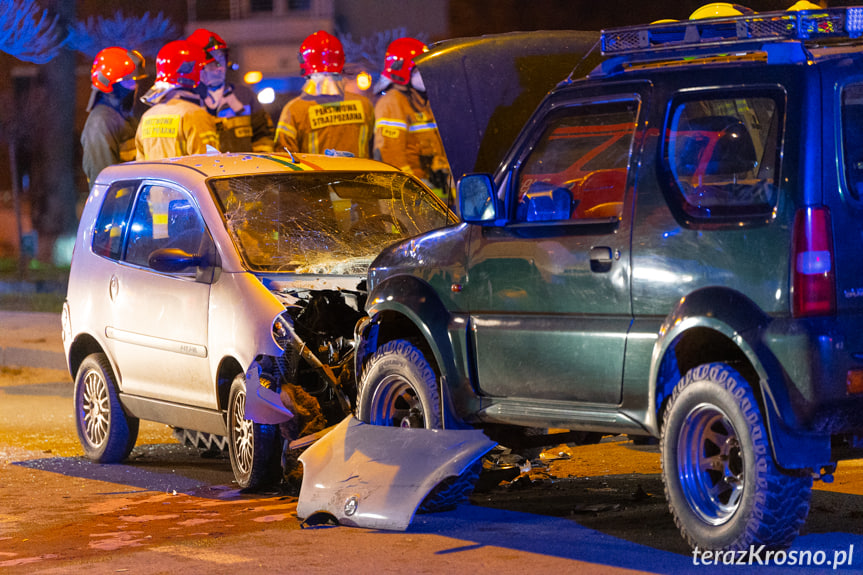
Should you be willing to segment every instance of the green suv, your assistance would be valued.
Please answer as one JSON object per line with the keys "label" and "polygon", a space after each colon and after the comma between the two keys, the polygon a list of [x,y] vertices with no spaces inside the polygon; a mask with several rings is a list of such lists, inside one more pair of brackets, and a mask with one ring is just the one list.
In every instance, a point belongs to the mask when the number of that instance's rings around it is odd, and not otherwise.
{"label": "green suv", "polygon": [[[552,36],[546,58],[520,53],[534,36],[443,42],[417,62],[428,85],[449,78],[440,92],[450,99],[432,99],[455,173],[466,173],[457,186],[463,223],[401,242],[385,250],[369,268],[368,318],[358,326],[359,418],[368,423],[403,427],[480,428],[502,443],[527,445],[621,434],[659,440],[667,502],[683,537],[695,548],[724,550],[789,546],[807,516],[813,480],[831,481],[838,460],[859,457],[863,424],[863,46],[863,7],[751,14],[614,29],[602,32],[599,63],[585,75],[575,71],[546,95],[494,168],[488,166],[489,150],[501,145],[502,129],[476,129],[478,118],[508,126],[525,103],[511,86],[537,85],[539,62],[566,62],[567,49],[582,58],[571,39]],[[491,96],[495,110],[482,98],[458,99],[488,73],[487,61],[515,48],[512,67],[494,66],[495,74],[510,72],[514,82]],[[536,434],[551,428],[570,430],[566,435]]]}

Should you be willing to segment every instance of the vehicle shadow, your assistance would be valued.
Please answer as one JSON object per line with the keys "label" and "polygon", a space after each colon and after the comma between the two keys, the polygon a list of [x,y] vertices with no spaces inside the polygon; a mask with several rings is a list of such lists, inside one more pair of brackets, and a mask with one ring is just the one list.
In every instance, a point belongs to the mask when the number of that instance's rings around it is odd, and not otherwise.
{"label": "vehicle shadow", "polygon": [[207,452],[179,444],[148,444],[136,446],[126,462],[115,464],[99,464],[82,457],[55,457],[20,461],[13,464],[32,469],[57,473],[67,476],[107,482],[127,486],[140,491],[150,491],[170,493],[178,493],[211,498],[244,497],[235,483],[227,454]]}

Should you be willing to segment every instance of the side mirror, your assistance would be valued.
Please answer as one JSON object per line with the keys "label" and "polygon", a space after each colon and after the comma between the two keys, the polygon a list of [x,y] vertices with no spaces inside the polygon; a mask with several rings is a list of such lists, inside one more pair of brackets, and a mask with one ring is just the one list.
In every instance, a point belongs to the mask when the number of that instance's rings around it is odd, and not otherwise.
{"label": "side mirror", "polygon": [[155,270],[164,273],[176,273],[191,267],[197,268],[205,264],[204,258],[196,254],[194,255],[177,248],[162,248],[151,252],[148,259],[148,265]]}
{"label": "side mirror", "polygon": [[473,223],[494,221],[497,217],[497,201],[495,195],[493,183],[490,174],[469,174],[462,177],[458,184],[459,205],[461,216],[464,221]]}

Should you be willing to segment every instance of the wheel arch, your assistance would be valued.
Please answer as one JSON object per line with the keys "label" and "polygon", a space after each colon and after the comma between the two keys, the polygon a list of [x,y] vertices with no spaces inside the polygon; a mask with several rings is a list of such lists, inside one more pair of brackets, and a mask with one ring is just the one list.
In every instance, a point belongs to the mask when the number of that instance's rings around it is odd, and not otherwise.
{"label": "wheel arch", "polygon": [[93,336],[87,333],[83,333],[78,335],[70,346],[68,351],[67,362],[72,379],[75,379],[81,364],[86,357],[94,353],[102,353],[107,357],[119,385],[122,387],[121,378],[114,361],[110,354],[108,354],[100,342]]}
{"label": "wheel arch", "polygon": [[406,339],[419,348],[424,354],[439,378],[442,417],[445,428],[465,427],[452,402],[453,389],[468,380],[464,369],[460,369],[450,337],[451,325],[456,320],[453,315],[445,306],[433,288],[426,283],[412,276],[395,276],[379,284],[369,295],[367,309],[369,317],[358,326],[358,346],[355,359],[356,377],[361,380],[364,368],[372,354],[389,341],[397,339]]}
{"label": "wheel arch", "polygon": [[235,377],[239,374],[243,373],[243,369],[239,361],[235,358],[231,356],[226,356],[220,361],[215,380],[216,388],[216,395],[218,403],[218,409],[226,414],[227,412],[231,386]]}
{"label": "wheel arch", "polygon": [[651,428],[657,433],[661,427],[664,408],[677,382],[691,369],[702,364],[718,362],[726,363],[734,367],[749,384],[764,416],[775,461],[780,467],[788,469],[816,468],[829,462],[829,438],[814,437],[793,431],[794,421],[787,421],[793,414],[786,376],[778,361],[763,340],[764,333],[772,319],[750,299],[737,291],[719,287],[711,287],[698,290],[681,299],[663,323],[652,353],[650,379]]}

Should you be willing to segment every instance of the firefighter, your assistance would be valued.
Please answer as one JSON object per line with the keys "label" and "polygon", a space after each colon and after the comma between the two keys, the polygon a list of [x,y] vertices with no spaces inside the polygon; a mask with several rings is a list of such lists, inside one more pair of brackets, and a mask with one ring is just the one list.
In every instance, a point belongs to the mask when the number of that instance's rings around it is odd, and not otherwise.
{"label": "firefighter", "polygon": [[91,188],[101,170],[109,165],[136,160],[135,135],[138,121],[132,114],[139,80],[146,77],[144,57],[137,51],[114,46],[101,50],[95,58],[91,70],[92,91],[87,108],[88,114],[81,136],[83,152],[83,169]]}
{"label": "firefighter", "polygon": [[229,53],[227,43],[217,34],[205,29],[197,29],[186,40],[204,49],[209,60],[201,72],[201,87],[207,89],[204,102],[207,109],[216,119],[220,150],[224,152],[272,152],[274,135],[273,123],[269,114],[259,103],[254,92],[244,85],[236,86],[226,81]]}
{"label": "firefighter", "polygon": [[218,142],[215,120],[207,111],[199,94],[196,89],[200,82],[200,72],[206,61],[206,55],[202,49],[184,40],[176,40],[165,45],[156,56],[156,80],[153,86],[142,99],[152,107],[143,114],[136,135],[137,160],[152,160],[192,154],[206,153],[208,145],[218,150]]}
{"label": "firefighter", "polygon": [[415,38],[399,38],[390,43],[385,54],[384,68],[375,92],[384,91],[375,106],[374,157],[419,177],[446,200],[448,195],[450,171],[439,132],[429,103],[421,75],[415,65],[413,58],[429,49],[425,44]]}
{"label": "firefighter", "polygon": [[276,128],[275,151],[303,152],[324,154],[328,150],[347,152],[357,157],[368,158],[371,154],[370,146],[374,124],[374,111],[371,102],[364,96],[346,91],[341,74],[345,61],[342,43],[334,36],[321,30],[307,37],[300,46],[298,55],[301,73],[306,79],[301,95],[288,102],[283,108]]}

